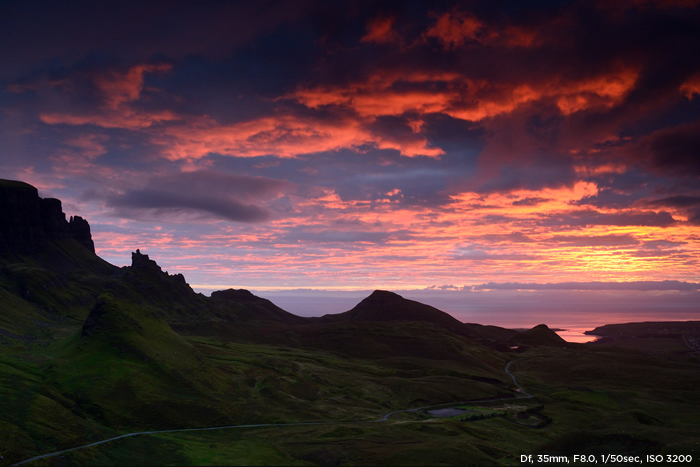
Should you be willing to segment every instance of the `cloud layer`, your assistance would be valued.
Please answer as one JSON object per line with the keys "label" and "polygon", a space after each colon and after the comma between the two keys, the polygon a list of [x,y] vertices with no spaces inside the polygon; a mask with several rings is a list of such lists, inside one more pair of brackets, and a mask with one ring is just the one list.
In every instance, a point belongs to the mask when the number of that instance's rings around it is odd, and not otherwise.
{"label": "cloud layer", "polygon": [[34,183],[44,194],[63,198],[67,208],[92,220],[99,252],[117,263],[137,246],[153,252],[167,267],[190,271],[192,283],[213,284],[235,276],[241,285],[407,287],[441,284],[614,282],[699,281],[700,197],[700,62],[689,51],[700,49],[700,9],[694,1],[605,2],[575,0],[554,3],[492,2],[388,2],[176,4],[126,2],[112,8],[52,4],[37,16],[32,2],[0,6],[0,25],[6,45],[0,52],[0,169],[2,176]]}

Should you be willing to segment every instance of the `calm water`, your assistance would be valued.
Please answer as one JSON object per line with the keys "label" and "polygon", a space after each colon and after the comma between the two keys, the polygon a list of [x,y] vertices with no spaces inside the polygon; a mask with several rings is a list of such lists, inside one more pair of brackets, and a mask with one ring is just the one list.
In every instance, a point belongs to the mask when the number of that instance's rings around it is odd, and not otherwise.
{"label": "calm water", "polygon": [[566,341],[571,342],[581,343],[590,342],[597,340],[597,336],[587,335],[582,332],[586,330],[566,329],[568,330],[564,330],[556,331],[556,333]]}

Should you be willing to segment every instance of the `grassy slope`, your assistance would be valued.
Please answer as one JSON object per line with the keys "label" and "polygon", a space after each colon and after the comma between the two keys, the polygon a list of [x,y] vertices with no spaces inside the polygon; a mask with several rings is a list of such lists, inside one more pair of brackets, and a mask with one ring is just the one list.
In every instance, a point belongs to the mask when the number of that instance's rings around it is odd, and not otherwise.
{"label": "grassy slope", "polygon": [[[519,455],[542,453],[553,455],[604,454],[644,455],[654,453],[685,453],[693,455],[697,464],[700,429],[697,422],[698,395],[695,389],[700,381],[700,367],[686,358],[654,357],[622,349],[577,346],[568,349],[536,348],[521,354],[511,368],[527,390],[537,395],[537,399],[515,401],[509,405],[520,405],[552,420],[541,429],[520,425],[517,417],[499,417],[467,422],[450,419],[434,419],[416,414],[401,414],[384,424],[349,423],[333,426],[276,428],[159,435],[124,441],[67,455],[67,459],[76,464],[102,463],[115,465],[128,459],[138,462],[155,462],[155,458],[145,454],[146,446],[166,450],[173,465],[261,465],[265,464],[320,465],[380,464],[385,465],[494,465],[520,465]],[[202,345],[224,347],[231,360],[251,362],[256,351],[262,360],[273,357],[279,361],[268,361],[270,368],[311,358],[312,354],[296,354],[285,359],[283,350],[263,346],[208,343]],[[340,363],[327,359],[322,367],[335,369]],[[139,457],[126,455],[133,450],[140,452]],[[221,360],[221,355],[210,359]]]}

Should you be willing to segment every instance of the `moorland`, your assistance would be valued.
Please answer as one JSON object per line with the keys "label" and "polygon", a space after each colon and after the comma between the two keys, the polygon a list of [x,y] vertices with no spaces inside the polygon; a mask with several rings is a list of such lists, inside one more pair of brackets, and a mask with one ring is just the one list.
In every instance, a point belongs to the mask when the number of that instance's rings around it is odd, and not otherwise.
{"label": "moorland", "polygon": [[348,312],[316,318],[300,318],[245,290],[218,290],[209,297],[193,292],[182,275],[165,272],[147,255],[135,250],[130,266],[118,268],[96,256],[88,222],[78,216],[66,220],[59,200],[41,199],[35,188],[22,182],[0,181],[0,464],[6,465],[132,433],[246,425],[267,425],[198,431],[172,431],[131,436],[30,461],[23,465],[418,465],[521,465],[521,455],[571,456],[575,454],[661,455],[676,454],[692,455],[692,466],[700,455],[700,322],[611,324],[590,332],[604,337],[593,344],[567,343],[545,325],[522,331],[462,322],[437,309],[387,291],[375,291]]}

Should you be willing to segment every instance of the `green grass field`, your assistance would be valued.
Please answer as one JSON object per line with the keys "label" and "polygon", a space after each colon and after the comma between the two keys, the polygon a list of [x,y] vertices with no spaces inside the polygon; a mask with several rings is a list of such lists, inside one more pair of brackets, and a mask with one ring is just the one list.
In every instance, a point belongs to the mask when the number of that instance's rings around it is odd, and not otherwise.
{"label": "green grass field", "polygon": [[[207,360],[205,364],[228,376],[227,384],[238,391],[238,399],[228,401],[241,412],[240,422],[344,421],[336,425],[260,428],[234,428],[217,431],[174,433],[132,437],[38,461],[32,465],[123,465],[133,463],[151,465],[344,465],[364,464],[401,465],[435,464],[454,465],[519,465],[520,454],[543,453],[558,455],[619,453],[633,455],[684,453],[696,455],[700,432],[695,409],[700,401],[694,389],[700,381],[699,364],[657,357],[626,350],[580,346],[573,349],[533,348],[519,355],[510,370],[535,398],[456,405],[496,416],[464,421],[459,417],[436,419],[423,412],[397,414],[385,423],[364,423],[390,411],[429,401],[436,404],[461,394],[465,400],[489,394],[478,382],[463,377],[414,373],[398,375],[397,361],[355,359],[331,352],[257,344],[228,342],[193,336],[186,342]],[[70,425],[71,437],[61,437],[58,426],[77,417],[64,406],[56,413],[59,393],[43,395],[41,389],[48,355],[11,359],[1,367],[4,377],[22,378],[24,390],[14,392],[15,399],[2,397],[6,406],[27,407],[26,419],[43,420],[23,449],[27,456],[52,449],[52,445],[73,445],[137,427],[143,421],[125,416],[118,430],[109,430],[88,414]],[[136,411],[155,403],[170,404],[166,399],[186,397],[170,388],[144,387],[133,390],[149,395]],[[108,364],[101,365],[102,377],[114,380],[147,371],[148,363],[133,362],[117,371]],[[189,419],[197,427],[208,418],[193,411],[182,419],[161,421],[181,426]],[[436,369],[459,372],[459,362],[441,362]],[[127,410],[115,399],[109,410]],[[66,385],[64,368],[54,380]],[[413,367],[422,368],[430,363],[415,361]],[[158,397],[159,391],[168,391],[168,397]],[[192,401],[193,406],[203,406],[201,401]],[[18,397],[28,398],[19,405]],[[27,389],[36,391],[30,398]]]}

